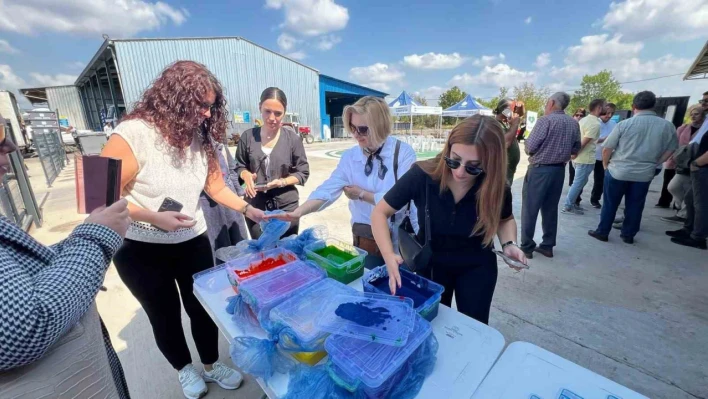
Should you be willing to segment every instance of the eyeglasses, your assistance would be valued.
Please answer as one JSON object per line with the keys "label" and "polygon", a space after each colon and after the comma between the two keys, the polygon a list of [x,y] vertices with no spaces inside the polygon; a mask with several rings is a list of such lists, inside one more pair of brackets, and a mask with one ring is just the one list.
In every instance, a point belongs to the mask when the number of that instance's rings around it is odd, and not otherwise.
{"label": "eyeglasses", "polygon": [[[483,169],[477,166],[465,165],[464,168],[466,172],[470,175],[475,176],[481,175],[484,171]],[[448,157],[444,157],[447,167],[453,170],[458,169],[462,165],[460,161],[452,159]]]}
{"label": "eyeglasses", "polygon": [[356,126],[352,124],[350,124],[350,130],[354,133],[358,134],[360,136],[368,136],[369,132],[369,127],[367,126]]}
{"label": "eyeglasses", "polygon": [[701,104],[708,104],[708,100],[702,99],[698,101],[700,105]]}
{"label": "eyeglasses", "polygon": [[205,103],[201,103],[200,109],[204,112],[208,110],[211,112],[214,112],[216,108],[216,104],[214,103],[209,103],[203,102]]}
{"label": "eyeglasses", "polygon": [[585,116],[582,114],[575,114],[574,117],[581,117],[581,118]]}

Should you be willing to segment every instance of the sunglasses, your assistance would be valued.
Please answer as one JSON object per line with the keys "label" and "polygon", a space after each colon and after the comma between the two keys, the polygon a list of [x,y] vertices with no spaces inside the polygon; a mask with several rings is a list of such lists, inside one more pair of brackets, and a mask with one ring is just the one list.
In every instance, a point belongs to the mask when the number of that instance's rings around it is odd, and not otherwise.
{"label": "sunglasses", "polygon": [[580,114],[575,114],[574,117],[584,117],[584,115]]}
{"label": "sunglasses", "polygon": [[708,102],[708,100],[706,100],[702,99],[698,101],[700,104],[707,104]]}
{"label": "sunglasses", "polygon": [[[483,173],[484,171],[483,169],[477,166],[465,165],[464,168],[467,173],[473,176],[477,176]],[[456,160],[446,157],[444,157],[445,162],[448,167],[453,170],[457,169],[462,165],[460,161]]]}
{"label": "sunglasses", "polygon": [[369,132],[369,127],[367,126],[356,126],[352,124],[350,124],[350,130],[354,133],[358,134],[360,136],[368,136]]}

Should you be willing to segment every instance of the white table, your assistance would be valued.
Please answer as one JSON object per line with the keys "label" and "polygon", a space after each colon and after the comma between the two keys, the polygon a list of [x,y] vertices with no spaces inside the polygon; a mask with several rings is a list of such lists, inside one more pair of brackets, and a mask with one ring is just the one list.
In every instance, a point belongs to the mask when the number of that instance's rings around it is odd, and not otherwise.
{"label": "white table", "polygon": [[[438,315],[431,324],[439,344],[436,364],[432,375],[427,378],[418,396],[420,398],[470,398],[489,371],[505,346],[505,340],[501,333],[494,329],[441,304]],[[225,336],[230,342],[236,337],[247,335],[231,320],[231,316],[225,311],[226,299],[234,294],[227,280],[224,270],[222,269],[208,279],[211,284],[210,288],[203,284],[194,283],[194,293]],[[269,398],[274,399],[281,397],[286,393],[289,379],[288,374],[276,374],[267,383],[260,378],[256,380]],[[363,288],[360,278],[349,285],[362,292]],[[254,335],[252,330],[248,335]]]}
{"label": "white table", "polygon": [[532,398],[532,394],[541,399],[558,399],[564,388],[578,396],[569,395],[570,398],[595,399],[648,399],[648,398],[595,373],[559,356],[532,344],[525,342],[515,342],[509,345],[477,390],[472,399]]}

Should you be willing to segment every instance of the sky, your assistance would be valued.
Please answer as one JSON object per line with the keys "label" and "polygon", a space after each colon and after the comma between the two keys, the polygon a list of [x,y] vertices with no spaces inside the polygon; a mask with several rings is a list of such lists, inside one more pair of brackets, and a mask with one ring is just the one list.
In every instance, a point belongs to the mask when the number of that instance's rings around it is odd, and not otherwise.
{"label": "sky", "polygon": [[[496,95],[500,86],[511,88],[525,81],[554,90],[576,90],[583,75],[609,69],[621,83],[672,75],[666,78],[623,84],[623,90],[634,92],[650,89],[660,96],[690,95],[692,104],[708,89],[708,80],[682,81],[683,77],[708,38],[708,0],[622,0],[613,2],[602,0],[589,3],[542,0],[450,0],[437,2],[409,0],[234,0],[230,1],[144,0],[0,0],[0,90],[72,84],[103,42],[102,34],[116,38],[239,36],[300,61],[330,76],[355,82],[396,96],[403,90],[420,95],[433,105],[441,92],[455,85],[476,97],[489,98]],[[18,96],[22,107],[28,104],[24,97]]]}

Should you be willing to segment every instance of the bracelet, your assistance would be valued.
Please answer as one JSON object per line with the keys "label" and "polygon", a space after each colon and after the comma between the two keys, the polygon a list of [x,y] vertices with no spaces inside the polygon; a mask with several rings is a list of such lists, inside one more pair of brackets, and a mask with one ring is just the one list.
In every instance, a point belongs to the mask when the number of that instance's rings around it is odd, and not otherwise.
{"label": "bracelet", "polygon": [[246,205],[241,212],[243,214],[245,214],[250,206],[252,205],[248,203]]}
{"label": "bracelet", "polygon": [[518,248],[518,244],[513,241],[510,241],[503,243],[501,247],[503,251],[507,246],[508,246],[512,245]]}

